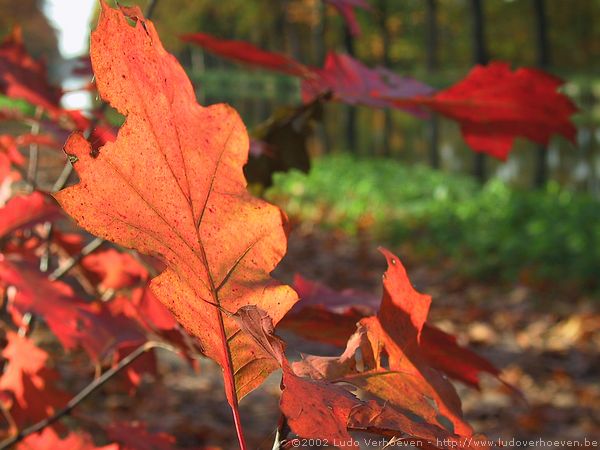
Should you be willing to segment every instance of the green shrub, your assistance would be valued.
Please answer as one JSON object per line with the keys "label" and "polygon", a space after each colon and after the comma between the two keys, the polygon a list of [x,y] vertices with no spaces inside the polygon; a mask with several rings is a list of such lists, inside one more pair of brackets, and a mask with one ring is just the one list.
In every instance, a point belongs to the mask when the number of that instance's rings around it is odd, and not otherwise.
{"label": "green shrub", "polygon": [[374,237],[390,245],[409,243],[424,254],[452,257],[463,271],[476,276],[491,275],[511,279],[526,273],[535,278],[574,282],[595,287],[600,266],[600,204],[588,195],[569,192],[552,183],[544,191],[525,191],[513,189],[499,180],[492,180],[482,187],[466,176],[449,175],[423,166],[404,166],[397,162],[383,159],[356,159],[346,154],[317,158],[309,175],[296,172],[276,175],[274,187],[267,193],[269,199],[279,204],[293,217],[327,227],[341,229],[352,235],[358,232],[361,223],[369,222]]}

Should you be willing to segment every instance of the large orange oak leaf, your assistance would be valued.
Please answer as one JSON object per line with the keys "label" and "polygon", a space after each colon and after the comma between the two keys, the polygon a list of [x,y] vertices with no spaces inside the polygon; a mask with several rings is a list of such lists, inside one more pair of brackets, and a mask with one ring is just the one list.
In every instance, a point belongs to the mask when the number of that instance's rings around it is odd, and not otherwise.
{"label": "large orange oak leaf", "polygon": [[99,24],[91,39],[91,59],[100,96],[128,118],[115,139],[92,154],[90,144],[79,134],[72,134],[65,147],[80,178],[80,183],[57,193],[59,204],[84,228],[97,235],[144,253],[159,256],[168,268],[151,282],[151,288],[156,295],[175,315],[180,323],[199,340],[205,354],[223,367],[226,393],[235,413],[238,399],[259,385],[278,365],[232,320],[232,315],[243,305],[255,305],[267,311],[276,324],[297,299],[293,290],[274,281],[269,275],[286,251],[285,217],[279,209],[248,194],[242,169],[247,160],[249,143],[247,132],[237,113],[227,105],[199,106],[193,88],[183,69],[173,57],[165,51],[151,21],[138,20],[132,27],[121,12],[110,8],[103,2]]}

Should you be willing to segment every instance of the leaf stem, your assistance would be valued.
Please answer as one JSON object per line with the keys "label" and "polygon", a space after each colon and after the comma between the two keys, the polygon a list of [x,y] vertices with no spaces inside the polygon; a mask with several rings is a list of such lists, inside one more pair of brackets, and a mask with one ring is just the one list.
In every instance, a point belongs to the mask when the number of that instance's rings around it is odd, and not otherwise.
{"label": "leaf stem", "polygon": [[171,351],[177,351],[172,346],[158,341],[148,341],[139,347],[124,358],[116,365],[94,380],[76,395],[62,408],[52,415],[20,431],[14,435],[0,442],[0,450],[4,450],[21,441],[28,436],[34,433],[38,432],[60,420],[63,417],[70,414],[72,410],[113,377],[122,370],[131,364],[142,355],[152,349],[157,348],[162,348]]}
{"label": "leaf stem", "polygon": [[290,432],[291,431],[287,422],[287,418],[282,414],[280,417],[272,450],[281,450],[286,447],[284,445]]}

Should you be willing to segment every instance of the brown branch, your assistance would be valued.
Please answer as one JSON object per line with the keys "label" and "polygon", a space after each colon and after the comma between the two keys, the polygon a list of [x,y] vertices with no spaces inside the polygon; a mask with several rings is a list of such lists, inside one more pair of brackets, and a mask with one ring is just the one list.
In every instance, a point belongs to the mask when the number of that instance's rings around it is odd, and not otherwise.
{"label": "brown branch", "polygon": [[108,370],[89,384],[69,401],[66,406],[62,408],[52,415],[20,431],[15,435],[0,442],[0,450],[6,449],[22,440],[32,434],[38,432],[60,420],[61,418],[70,414],[72,410],[113,377],[122,370],[131,364],[138,358],[150,350],[156,348],[162,348],[167,350],[177,352],[175,348],[167,344],[156,341],[149,341],[139,347],[120,361],[117,365]]}
{"label": "brown branch", "polygon": [[[32,142],[29,146],[29,158],[26,179],[29,188],[32,192],[34,190],[37,184],[37,177],[39,157],[39,144]],[[30,131],[33,136],[39,135],[40,131],[40,120],[43,112],[42,108],[38,106],[35,110],[34,122],[32,122]]]}
{"label": "brown branch", "polygon": [[52,281],[58,280],[62,277],[69,271],[84,257],[88,255],[99,248],[105,241],[104,239],[96,237],[85,246],[78,254],[73,256],[63,264],[50,274],[48,278]]}

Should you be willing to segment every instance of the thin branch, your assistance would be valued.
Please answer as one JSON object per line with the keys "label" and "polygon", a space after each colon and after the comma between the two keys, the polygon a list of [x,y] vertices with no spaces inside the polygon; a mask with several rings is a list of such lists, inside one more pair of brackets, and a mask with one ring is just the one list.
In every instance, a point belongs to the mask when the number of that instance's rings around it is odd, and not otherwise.
{"label": "thin branch", "polygon": [[5,406],[3,402],[0,402],[0,410],[7,423],[9,426],[9,433],[11,434],[17,432],[18,428],[14,419],[8,408]]}
{"label": "thin branch", "polygon": [[[29,159],[26,180],[28,184],[28,188],[33,191],[35,189],[37,182],[37,178],[39,155],[39,145],[34,142],[29,145]],[[35,110],[35,120],[32,122],[30,131],[32,136],[37,136],[40,131],[40,119],[43,112],[42,108],[38,106]]]}
{"label": "thin branch", "polygon": [[105,241],[104,239],[96,237],[85,246],[78,254],[73,256],[65,263],[58,267],[55,271],[50,274],[48,278],[52,281],[58,280],[62,277],[69,271],[84,257],[88,255],[100,247]]}
{"label": "thin branch", "polygon": [[156,348],[162,348],[167,350],[177,352],[175,348],[167,344],[156,341],[149,341],[139,347],[120,361],[117,365],[108,370],[89,384],[69,401],[66,406],[59,410],[54,414],[20,431],[15,435],[0,442],[0,450],[6,449],[30,435],[40,431],[56,422],[65,416],[70,414],[72,410],[113,377],[122,370],[131,364],[138,358],[150,350]]}

